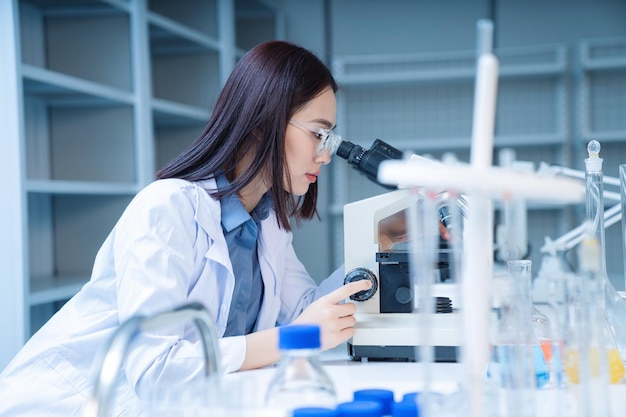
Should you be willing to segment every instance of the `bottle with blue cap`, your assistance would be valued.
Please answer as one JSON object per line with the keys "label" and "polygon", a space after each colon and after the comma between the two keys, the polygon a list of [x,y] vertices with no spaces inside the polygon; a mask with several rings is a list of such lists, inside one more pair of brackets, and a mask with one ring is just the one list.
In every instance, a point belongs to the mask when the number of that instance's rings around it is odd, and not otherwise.
{"label": "bottle with blue cap", "polygon": [[362,389],[354,391],[353,395],[354,401],[374,401],[380,403],[382,410],[382,415],[386,416],[391,415],[392,404],[394,403],[394,391],[386,389],[368,388],[370,389]]}
{"label": "bottle with blue cap", "polygon": [[292,413],[292,417],[338,417],[338,413],[335,408],[317,407],[302,407],[294,409]]}
{"label": "bottle with blue cap", "polygon": [[384,417],[383,410],[383,405],[379,401],[367,400],[353,400],[355,401],[346,402],[339,404],[336,409],[338,413],[338,417]]}
{"label": "bottle with blue cap", "polygon": [[266,405],[271,408],[280,409],[290,412],[297,408],[308,407],[326,407],[335,408],[337,401],[336,390],[331,379],[322,366],[319,357],[321,346],[319,325],[288,325],[279,328],[279,347],[282,358],[268,387],[265,399]]}

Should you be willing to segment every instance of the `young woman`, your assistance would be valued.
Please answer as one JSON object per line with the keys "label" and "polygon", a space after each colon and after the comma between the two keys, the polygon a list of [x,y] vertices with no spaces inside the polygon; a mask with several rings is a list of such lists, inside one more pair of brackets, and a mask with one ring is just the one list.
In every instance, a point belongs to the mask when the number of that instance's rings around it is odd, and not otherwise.
{"label": "young woman", "polygon": [[[352,294],[370,287],[364,280],[343,286],[343,273],[337,274],[318,287],[293,253],[290,218],[297,223],[316,216],[317,178],[323,165],[328,163],[340,139],[332,132],[336,119],[336,83],[323,63],[310,52],[287,42],[271,41],[258,46],[242,57],[222,90],[211,117],[200,138],[158,173],[158,179],[139,193],[129,205],[97,254],[91,280],[30,340],[0,376],[0,416],[24,415],[68,416],[79,415],[93,388],[92,363],[97,352],[120,324],[136,315],[149,316],[195,300],[205,305],[213,316],[220,339],[222,368],[227,372],[261,367],[279,360],[276,325],[295,322],[321,325],[323,350],[344,342],[353,335],[355,305],[340,302]],[[112,415],[136,416],[142,413],[141,394],[162,381],[179,384],[203,375],[203,353],[198,337],[190,324],[171,331],[143,335],[131,349],[117,384]]]}

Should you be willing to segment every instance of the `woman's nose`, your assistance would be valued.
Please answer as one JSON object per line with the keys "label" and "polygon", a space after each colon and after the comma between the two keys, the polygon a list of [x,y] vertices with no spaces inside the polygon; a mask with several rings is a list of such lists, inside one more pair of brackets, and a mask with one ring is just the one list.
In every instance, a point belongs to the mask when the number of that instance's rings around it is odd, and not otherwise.
{"label": "woman's nose", "polygon": [[330,163],[331,157],[330,150],[328,149],[323,149],[321,153],[317,155],[315,161],[320,164],[325,165]]}

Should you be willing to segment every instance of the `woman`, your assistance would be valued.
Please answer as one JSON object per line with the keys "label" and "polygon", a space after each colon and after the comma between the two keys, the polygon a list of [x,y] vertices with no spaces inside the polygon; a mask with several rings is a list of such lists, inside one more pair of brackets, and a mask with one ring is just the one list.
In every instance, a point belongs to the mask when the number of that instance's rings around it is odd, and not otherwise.
{"label": "woman", "polygon": [[[271,41],[255,47],[237,64],[222,91],[205,131],[192,145],[158,173],[158,180],[145,188],[131,202],[97,254],[91,279],[23,348],[0,376],[0,415],[80,415],[85,399],[92,394],[92,364],[95,354],[120,324],[135,315],[149,316],[195,300],[205,305],[213,316],[219,335],[223,370],[229,372],[260,367],[279,360],[276,325],[297,322],[321,325],[323,350],[333,347],[353,336],[355,305],[340,301],[354,293],[369,288],[365,280],[341,287],[343,274],[338,274],[318,288],[296,256],[291,243],[290,218],[298,222],[316,216],[317,178],[323,165],[327,164],[340,139],[331,132],[336,118],[335,82],[327,68],[311,52],[287,42]],[[118,381],[112,415],[136,416],[142,413],[141,395],[160,383],[184,383],[204,374],[201,345],[191,325],[170,331],[143,335],[130,351]],[[324,288],[335,290],[324,296]]]}

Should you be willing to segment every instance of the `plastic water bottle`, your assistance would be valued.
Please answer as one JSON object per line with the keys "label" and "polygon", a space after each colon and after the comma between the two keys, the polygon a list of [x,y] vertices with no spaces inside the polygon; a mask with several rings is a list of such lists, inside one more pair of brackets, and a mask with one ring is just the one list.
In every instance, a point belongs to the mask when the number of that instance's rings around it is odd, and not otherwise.
{"label": "plastic water bottle", "polygon": [[274,375],[269,384],[266,394],[266,405],[271,408],[280,409],[290,412],[297,408],[308,407],[324,407],[335,408],[337,401],[336,392],[333,382],[323,368],[319,360],[319,354],[321,346],[320,337],[320,328],[316,325],[291,325],[279,327],[279,347],[282,357]]}

